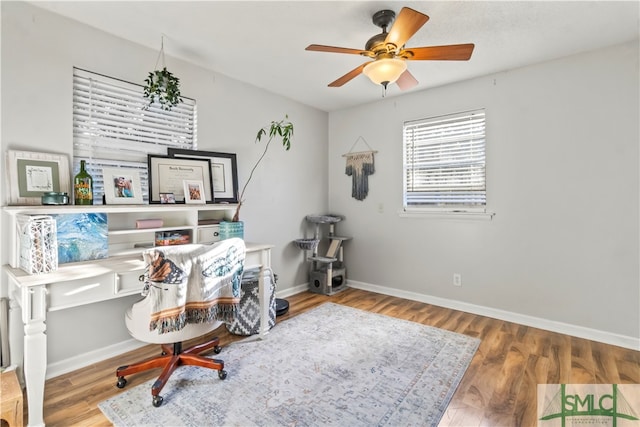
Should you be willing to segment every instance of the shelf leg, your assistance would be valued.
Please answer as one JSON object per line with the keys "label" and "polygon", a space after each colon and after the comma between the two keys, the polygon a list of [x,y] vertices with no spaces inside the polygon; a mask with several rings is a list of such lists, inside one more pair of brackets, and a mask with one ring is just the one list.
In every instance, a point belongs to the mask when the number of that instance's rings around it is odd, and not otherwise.
{"label": "shelf leg", "polygon": [[30,426],[44,426],[43,412],[44,390],[47,362],[46,310],[46,286],[36,286],[31,289],[22,287],[22,312],[24,331],[24,357],[23,370],[26,387],[28,406],[28,422]]}

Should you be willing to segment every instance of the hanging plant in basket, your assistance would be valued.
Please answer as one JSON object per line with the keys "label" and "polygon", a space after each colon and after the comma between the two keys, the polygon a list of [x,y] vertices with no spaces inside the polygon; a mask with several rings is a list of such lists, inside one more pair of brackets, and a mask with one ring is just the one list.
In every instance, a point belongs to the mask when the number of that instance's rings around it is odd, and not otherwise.
{"label": "hanging plant in basket", "polygon": [[[159,103],[161,108],[168,111],[173,107],[184,101],[180,96],[179,79],[167,70],[165,63],[164,46],[164,35],[161,40],[161,48],[155,66],[155,71],[149,72],[148,78],[143,81],[145,81],[144,92],[144,97],[149,99],[149,107],[155,102]],[[161,60],[163,69],[159,69],[158,64]]]}
{"label": "hanging plant in basket", "polygon": [[171,110],[171,108],[184,101],[180,96],[179,79],[164,67],[162,70],[157,70],[150,72],[148,77],[145,81],[144,96],[149,99],[149,107],[155,102],[158,102],[163,110]]}

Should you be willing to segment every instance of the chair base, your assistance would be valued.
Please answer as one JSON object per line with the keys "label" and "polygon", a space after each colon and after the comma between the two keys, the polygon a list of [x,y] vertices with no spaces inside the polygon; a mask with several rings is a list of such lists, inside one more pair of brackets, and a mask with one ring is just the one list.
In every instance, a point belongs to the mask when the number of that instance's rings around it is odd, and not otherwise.
{"label": "chair base", "polygon": [[151,358],[129,365],[125,365],[117,368],[116,372],[118,388],[124,388],[127,383],[125,376],[157,368],[162,368],[162,372],[151,388],[152,402],[155,407],[159,407],[162,403],[163,399],[159,394],[176,368],[182,365],[189,365],[202,367],[217,370],[219,378],[223,380],[228,376],[224,368],[224,361],[217,359],[213,359],[198,355],[207,350],[213,349],[214,353],[220,353],[219,339],[216,337],[206,342],[193,346],[183,351],[181,342],[174,343],[172,347],[165,344],[161,345],[163,351],[160,356]]}

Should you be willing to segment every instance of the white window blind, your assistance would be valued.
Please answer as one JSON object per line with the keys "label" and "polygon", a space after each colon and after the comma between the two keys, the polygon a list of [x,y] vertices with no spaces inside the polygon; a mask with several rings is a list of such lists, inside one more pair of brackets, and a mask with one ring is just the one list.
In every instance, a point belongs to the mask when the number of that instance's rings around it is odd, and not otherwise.
{"label": "white window blind", "polygon": [[485,157],[485,114],[484,109],[408,122],[404,124],[403,144],[404,148],[404,208],[437,207],[461,208],[468,207],[484,207],[486,202]]}
{"label": "white window blind", "polygon": [[169,111],[161,109],[158,104],[149,105],[148,100],[143,97],[143,86],[112,78],[80,69],[74,67],[73,82],[73,109],[74,175],[80,170],[80,160],[86,160],[87,172],[92,175],[94,186],[94,204],[101,204],[104,191],[102,167],[119,167],[132,171],[139,171],[144,201],[148,201],[147,154],[166,155],[168,147],[187,149],[197,149],[197,113],[195,100],[183,97],[183,102],[175,106]]}

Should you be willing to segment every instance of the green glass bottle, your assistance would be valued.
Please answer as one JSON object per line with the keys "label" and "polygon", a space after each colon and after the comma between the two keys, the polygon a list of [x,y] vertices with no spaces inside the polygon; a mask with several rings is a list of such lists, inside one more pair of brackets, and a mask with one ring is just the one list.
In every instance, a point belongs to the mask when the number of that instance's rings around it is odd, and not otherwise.
{"label": "green glass bottle", "polygon": [[86,170],[85,160],[81,160],[79,173],[74,177],[74,199],[76,205],[93,205],[93,180],[90,174]]}

